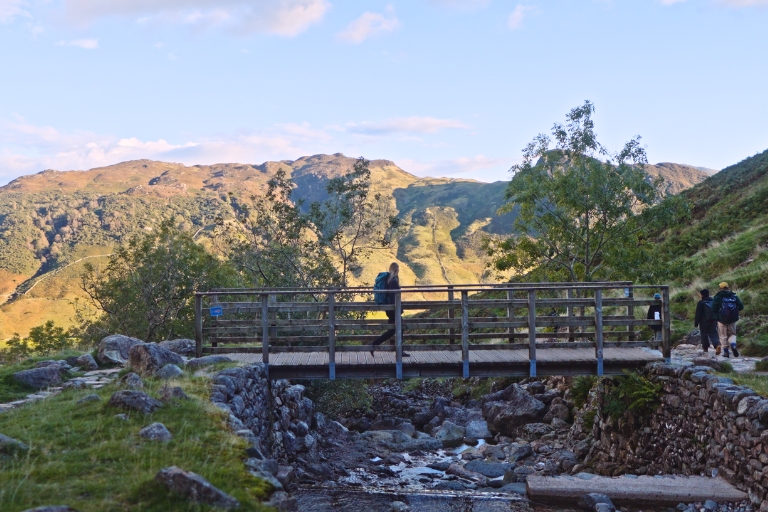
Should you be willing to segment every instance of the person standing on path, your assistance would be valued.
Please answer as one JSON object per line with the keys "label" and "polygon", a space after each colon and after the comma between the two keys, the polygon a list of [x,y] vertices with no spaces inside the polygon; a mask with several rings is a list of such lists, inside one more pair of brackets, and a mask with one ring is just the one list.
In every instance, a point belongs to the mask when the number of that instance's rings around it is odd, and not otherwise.
{"label": "person standing on path", "polygon": [[736,323],[739,319],[739,312],[744,309],[743,303],[736,294],[731,291],[727,282],[721,282],[719,285],[720,290],[715,296],[712,303],[713,316],[718,322],[717,328],[720,342],[724,349],[724,353],[725,357],[729,357],[728,351],[729,345],[735,358],[740,356],[736,345]]}
{"label": "person standing on path", "polygon": [[[652,320],[661,320],[661,304],[654,304],[649,307],[647,314],[647,319]],[[652,325],[650,326],[654,333],[654,340],[658,342],[661,338],[662,325]],[[661,300],[661,295],[657,293],[652,297],[656,300]]]}
{"label": "person standing on path", "polygon": [[697,303],[694,322],[694,328],[699,328],[701,335],[701,341],[703,352],[708,353],[710,342],[715,348],[715,354],[720,355],[722,349],[719,339],[717,328],[717,322],[713,315],[712,304],[713,300],[708,289],[702,289],[700,292],[701,300]]}
{"label": "person standing on path", "polygon": [[[392,262],[389,267],[389,272],[385,275],[379,275],[376,280],[378,283],[381,277],[386,280],[384,290],[400,290],[399,275],[399,266],[397,262]],[[393,328],[384,332],[372,342],[370,352],[373,356],[376,346],[383,343],[391,338],[395,335],[396,330]],[[395,310],[389,311],[388,309],[385,313],[388,319],[388,323],[395,324]],[[395,297],[393,293],[386,293],[386,304],[395,304]],[[403,357],[410,356],[404,352]],[[375,302],[380,303],[378,299]],[[401,312],[402,314],[402,305]]]}

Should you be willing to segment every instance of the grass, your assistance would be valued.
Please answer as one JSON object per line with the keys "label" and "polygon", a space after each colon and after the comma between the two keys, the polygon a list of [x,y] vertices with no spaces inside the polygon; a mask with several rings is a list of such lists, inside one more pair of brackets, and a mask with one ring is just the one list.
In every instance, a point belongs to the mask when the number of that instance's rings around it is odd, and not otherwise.
{"label": "grass", "polygon": [[[81,352],[71,351],[67,351],[51,356],[36,356],[19,363],[10,365],[4,365],[0,364],[0,403],[5,403],[21,399],[36,391],[19,383],[13,378],[13,374],[17,372],[33,368],[37,362],[45,360],[59,360],[71,356],[81,355]],[[65,376],[62,380],[66,380]]]}
{"label": "grass", "polygon": [[[128,420],[117,419],[116,415],[125,411],[108,406],[107,401],[116,388],[112,384],[95,392],[101,396],[102,401],[77,404],[78,399],[95,391],[89,390],[68,390],[57,396],[0,414],[0,432],[30,445],[28,454],[20,458],[0,458],[0,511],[15,512],[42,505],[66,504],[82,512],[139,510],[144,511],[207,511],[212,507],[191,504],[177,496],[171,495],[153,479],[160,469],[172,465],[200,474],[214,485],[237,498],[241,504],[239,510],[250,511],[269,510],[259,503],[267,496],[269,485],[247,473],[244,463],[246,443],[228,430],[224,414],[207,401],[209,379],[184,377],[173,384],[180,385],[191,399],[167,404],[150,416],[130,411]],[[154,422],[163,422],[174,436],[167,444],[138,437],[138,430]],[[157,398],[161,383],[147,378],[144,390]]]}
{"label": "grass", "polygon": [[732,379],[735,384],[745,386],[750,388],[760,395],[760,396],[768,398],[768,376],[754,373],[730,373],[722,375]]}

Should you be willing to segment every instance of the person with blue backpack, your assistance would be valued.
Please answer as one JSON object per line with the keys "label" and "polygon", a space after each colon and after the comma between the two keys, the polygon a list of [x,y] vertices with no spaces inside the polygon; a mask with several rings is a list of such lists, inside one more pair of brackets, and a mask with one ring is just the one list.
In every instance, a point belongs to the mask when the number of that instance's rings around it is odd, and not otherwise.
{"label": "person with blue backpack", "polygon": [[[694,328],[699,328],[701,335],[701,342],[703,351],[707,354],[710,344],[715,348],[715,354],[720,355],[722,349],[719,339],[717,328],[717,321],[714,317],[712,307],[713,300],[708,289],[702,289],[700,292],[701,300],[697,303],[694,322]],[[725,355],[729,358],[727,345],[725,348]]]}
{"label": "person with blue backpack", "polygon": [[[395,304],[395,297],[393,293],[382,293],[385,291],[396,290],[400,290],[399,275],[399,266],[397,262],[392,262],[389,267],[389,272],[380,272],[375,279],[374,288],[374,302],[379,305]],[[372,342],[370,353],[374,356],[375,347],[383,343],[391,338],[395,335],[395,327],[384,332]],[[385,313],[388,319],[388,323],[395,324],[395,311],[386,310]],[[402,355],[406,357],[410,355],[404,352]]]}
{"label": "person with blue backpack", "polygon": [[742,302],[735,293],[731,291],[727,282],[721,282],[719,285],[719,291],[715,296],[712,303],[712,307],[713,315],[718,322],[717,326],[720,344],[724,347],[725,357],[729,357],[728,352],[728,346],[732,350],[734,357],[739,357],[739,353],[736,346],[736,323],[739,319],[739,313],[744,307]]}

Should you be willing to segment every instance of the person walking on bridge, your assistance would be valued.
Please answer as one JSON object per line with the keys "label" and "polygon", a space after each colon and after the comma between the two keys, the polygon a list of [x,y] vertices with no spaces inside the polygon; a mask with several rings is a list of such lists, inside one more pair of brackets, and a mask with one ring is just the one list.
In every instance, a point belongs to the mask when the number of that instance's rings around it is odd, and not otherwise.
{"label": "person walking on bridge", "polygon": [[719,285],[720,290],[715,296],[712,303],[713,314],[718,323],[717,329],[720,343],[723,347],[725,357],[729,357],[728,351],[729,345],[735,358],[740,356],[736,346],[736,323],[739,319],[739,312],[743,310],[744,306],[742,302],[735,293],[731,291],[727,282],[721,282]]}
{"label": "person walking on bridge", "polygon": [[[395,304],[395,299],[394,293],[376,293],[376,290],[400,290],[399,275],[399,266],[397,262],[392,262],[389,267],[389,272],[380,272],[376,279],[374,289],[374,299],[377,304]],[[383,343],[391,338],[395,335],[396,330],[393,328],[386,331],[373,341],[370,350],[371,355],[374,355],[375,347]],[[395,324],[395,311],[386,310],[385,313],[388,319],[388,323]],[[410,356],[406,353],[402,353],[403,357]]]}
{"label": "person walking on bridge", "polygon": [[[661,303],[657,304],[654,304],[649,307],[647,314],[647,319],[652,320],[661,320]],[[661,335],[662,325],[652,325],[650,326],[654,333],[654,341],[661,341]],[[661,300],[661,295],[657,293],[653,296],[653,300]]]}
{"label": "person walking on bridge", "polygon": [[715,354],[720,355],[722,347],[720,343],[717,328],[717,321],[714,316],[712,306],[713,299],[710,297],[710,293],[708,289],[702,289],[700,292],[701,300],[697,303],[694,322],[694,328],[699,328],[701,335],[701,344],[704,352],[708,353],[710,342],[715,349]]}

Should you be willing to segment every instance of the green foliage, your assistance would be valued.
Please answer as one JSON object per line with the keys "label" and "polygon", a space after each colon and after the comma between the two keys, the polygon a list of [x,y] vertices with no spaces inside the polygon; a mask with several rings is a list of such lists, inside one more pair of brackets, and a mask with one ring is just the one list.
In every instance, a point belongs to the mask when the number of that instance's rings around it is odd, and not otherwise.
{"label": "green foliage", "polygon": [[597,376],[578,376],[574,378],[571,388],[571,396],[574,403],[577,408],[580,408],[588,401],[589,393],[592,389],[597,381]]}
{"label": "green foliage", "polygon": [[[18,458],[3,458],[0,468],[0,510],[16,512],[51,503],[51,498],[83,512],[116,512],[128,510],[157,511],[214,511],[213,507],[192,504],[171,494],[153,480],[159,469],[173,465],[200,474],[214,485],[236,497],[241,502],[240,511],[267,511],[260,503],[265,497],[270,485],[248,473],[243,463],[245,442],[228,431],[223,414],[207,401],[209,380],[182,378],[176,382],[191,399],[172,402],[151,415],[129,413],[127,421],[114,416],[120,411],[106,404],[115,389],[112,385],[99,390],[66,391],[58,396],[0,414],[0,431],[31,446],[29,455]],[[137,431],[153,422],[161,422],[173,433],[173,439],[166,443],[141,439]],[[161,393],[161,383],[148,378],[145,391],[156,397]],[[102,401],[77,404],[79,398],[95,392],[101,396]]]}
{"label": "green foliage", "polygon": [[368,411],[372,405],[372,398],[366,382],[362,380],[353,380],[337,380],[333,381],[313,380],[304,382],[307,395],[315,404],[317,410],[330,417],[336,419],[355,413]]}
{"label": "green foliage", "polygon": [[731,379],[738,385],[748,387],[753,390],[759,395],[764,398],[768,397],[768,376],[763,374],[751,373],[733,373],[726,376]]}
{"label": "green foliage", "polygon": [[505,214],[519,207],[519,214],[514,224],[514,236],[498,241],[489,240],[488,247],[495,269],[502,272],[511,270],[517,274],[535,273],[532,277],[582,281],[626,279],[657,281],[669,275],[677,266],[660,260],[648,236],[658,228],[681,219],[686,213],[686,204],[673,197],[663,199],[663,178],[651,179],[643,169],[647,159],[638,137],[626,143],[620,152],[611,155],[597,140],[591,117],[595,109],[589,101],[570,111],[565,126],[557,124],[553,127],[554,148],[548,135],[540,134],[523,151],[523,163],[512,168],[513,176],[506,193],[509,202],[499,211]]}
{"label": "green foliage", "polygon": [[755,364],[755,370],[759,372],[768,372],[768,360],[757,360]]}
{"label": "green foliage", "polygon": [[17,334],[12,338],[6,342],[6,347],[0,350],[0,361],[10,362],[17,361],[36,355],[41,355],[43,356],[69,349],[73,347],[75,341],[69,331],[65,331],[62,327],[56,326],[53,321],[49,321],[44,324],[31,328],[28,337],[22,338]]}
{"label": "green foliage", "polygon": [[593,428],[595,419],[597,412],[594,408],[584,413],[583,419],[585,431],[590,432]]}
{"label": "green foliage", "polygon": [[720,372],[728,374],[734,373],[734,369],[731,363],[727,361],[722,361],[720,367]]}
{"label": "green foliage", "polygon": [[623,415],[625,411],[629,410],[641,416],[652,411],[658,403],[661,390],[661,384],[657,384],[634,372],[626,372],[624,376],[614,378],[612,384],[606,391],[603,409],[611,418],[616,419]]}
{"label": "green foliage", "polygon": [[127,245],[117,249],[104,270],[99,270],[89,263],[82,277],[82,287],[101,316],[92,320],[85,320],[81,327],[80,335],[87,339],[97,339],[105,334],[120,333],[150,342],[179,337],[194,337],[194,293],[217,287],[234,287],[241,283],[238,275],[228,264],[217,259],[196,243],[189,234],[179,231],[166,222],[158,230],[144,236],[132,238]]}

